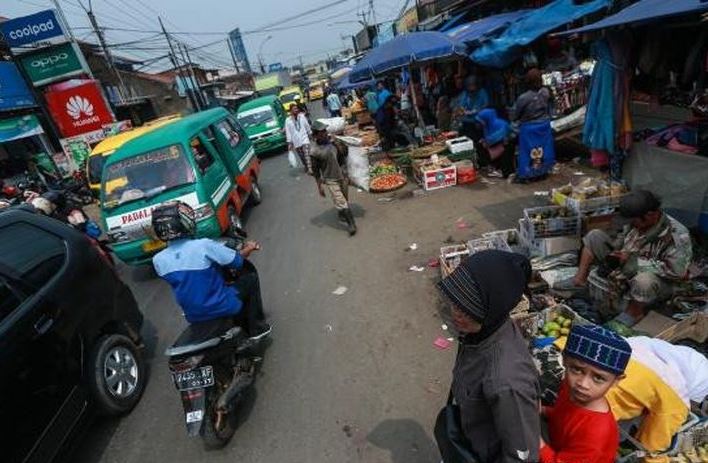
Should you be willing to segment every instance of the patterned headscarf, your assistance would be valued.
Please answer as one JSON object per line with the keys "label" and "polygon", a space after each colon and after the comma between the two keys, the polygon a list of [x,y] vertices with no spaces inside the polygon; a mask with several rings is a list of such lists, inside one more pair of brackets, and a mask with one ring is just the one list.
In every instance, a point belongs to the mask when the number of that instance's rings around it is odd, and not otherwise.
{"label": "patterned headscarf", "polygon": [[612,331],[597,325],[582,325],[574,324],[570,332],[563,354],[570,356],[617,375],[623,374],[631,356],[632,350],[628,342],[622,337]]}

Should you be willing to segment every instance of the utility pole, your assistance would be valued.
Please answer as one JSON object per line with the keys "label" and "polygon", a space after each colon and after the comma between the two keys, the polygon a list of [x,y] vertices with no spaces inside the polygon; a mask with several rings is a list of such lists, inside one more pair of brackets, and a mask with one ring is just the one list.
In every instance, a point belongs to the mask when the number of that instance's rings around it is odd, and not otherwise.
{"label": "utility pole", "polygon": [[72,30],[69,25],[63,10],[61,6],[58,1],[59,0],[52,0],[52,2],[54,6],[57,10],[69,34],[71,41],[75,41],[75,38],[73,34]]}
{"label": "utility pole", "polygon": [[183,84],[185,84],[185,91],[193,107],[198,113],[201,109],[194,97],[194,96],[186,87],[186,80],[184,77],[176,56],[169,34],[168,34],[160,17],[158,16],[159,23],[162,31],[167,41],[170,51],[170,59],[175,69],[175,71],[178,76]]}
{"label": "utility pole", "polygon": [[232,44],[230,39],[227,39],[226,42],[232,58],[236,72],[238,75],[240,73],[239,68],[239,67]]}
{"label": "utility pole", "polygon": [[178,47],[182,56],[183,61],[189,66],[187,74],[194,89],[196,97],[199,102],[200,106],[205,107],[208,105],[203,96],[200,89],[199,83],[194,72],[193,64],[189,55],[188,50],[186,45],[178,41]]}
{"label": "utility pole", "polygon": [[89,6],[87,10],[80,1],[80,6],[84,9],[88,17],[94,32],[97,37],[105,58],[111,71],[112,71],[116,78],[118,83],[118,95],[122,103],[126,101],[126,90],[125,85],[119,72],[115,66],[113,58],[106,44],[102,29],[99,26],[92,9],[92,0],[89,0],[88,4]]}
{"label": "utility pole", "polygon": [[369,0],[369,9],[371,13],[373,19],[373,23],[374,25],[377,29],[378,31],[378,25],[377,21],[376,16],[374,5],[374,1],[373,0]]}

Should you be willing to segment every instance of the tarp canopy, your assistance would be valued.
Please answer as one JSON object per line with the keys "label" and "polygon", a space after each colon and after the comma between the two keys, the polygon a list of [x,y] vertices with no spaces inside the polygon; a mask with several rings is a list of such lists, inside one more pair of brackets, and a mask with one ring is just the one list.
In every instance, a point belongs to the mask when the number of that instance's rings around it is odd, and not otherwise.
{"label": "tarp canopy", "polygon": [[418,62],[442,58],[446,58],[458,55],[463,57],[466,53],[466,46],[443,33],[432,31],[415,32],[399,36],[370,51],[363,59],[356,64],[349,75],[349,79],[353,83],[371,79],[386,72]]}
{"label": "tarp canopy", "polygon": [[506,67],[520,57],[524,51],[525,47],[542,36],[552,31],[605,8],[610,5],[611,0],[594,0],[581,4],[575,4],[574,0],[557,0],[543,7],[533,10],[510,25],[503,33],[484,44],[470,55],[470,59],[481,65],[496,68]]}
{"label": "tarp canopy", "polygon": [[355,83],[351,82],[349,79],[349,75],[347,75],[334,82],[334,86],[337,90],[341,91],[345,91],[370,86],[374,87],[376,84],[376,79],[367,80]]}
{"label": "tarp canopy", "polygon": [[611,16],[605,18],[595,23],[568,31],[561,33],[563,35],[586,32],[633,23],[644,22],[672,16],[708,11],[708,0],[640,0],[640,1],[626,8]]}
{"label": "tarp canopy", "polygon": [[36,116],[32,115],[25,116],[7,119],[0,121],[0,143],[29,137],[42,134],[44,132]]}
{"label": "tarp canopy", "polygon": [[447,32],[458,24],[463,18],[467,13],[467,11],[465,11],[456,15],[455,15],[449,19],[438,29],[436,29],[440,32]]}
{"label": "tarp canopy", "polygon": [[456,40],[469,44],[477,41],[486,35],[499,30],[527,14],[530,10],[520,10],[514,12],[498,14],[484,18],[458,26],[447,31],[446,34]]}

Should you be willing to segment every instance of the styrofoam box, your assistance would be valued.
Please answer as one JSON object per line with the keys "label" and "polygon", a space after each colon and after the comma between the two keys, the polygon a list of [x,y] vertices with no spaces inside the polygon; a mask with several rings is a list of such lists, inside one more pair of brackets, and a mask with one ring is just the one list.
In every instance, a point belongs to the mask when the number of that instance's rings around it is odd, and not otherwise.
{"label": "styrofoam box", "polygon": [[467,137],[459,137],[452,139],[448,140],[445,142],[448,149],[450,153],[454,154],[465,151],[474,151],[474,142]]}

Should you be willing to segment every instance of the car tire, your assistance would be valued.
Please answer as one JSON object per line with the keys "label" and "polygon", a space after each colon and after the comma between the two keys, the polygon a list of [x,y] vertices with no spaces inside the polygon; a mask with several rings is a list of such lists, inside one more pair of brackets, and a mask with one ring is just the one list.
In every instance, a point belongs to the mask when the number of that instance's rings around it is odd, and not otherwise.
{"label": "car tire", "polygon": [[236,209],[233,205],[229,205],[227,209],[228,228],[225,233],[225,236],[239,241],[243,241],[247,237],[244,229],[244,225],[242,220],[236,211]]}
{"label": "car tire", "polygon": [[251,179],[252,190],[249,198],[250,203],[252,206],[256,206],[262,203],[263,198],[261,189],[256,178],[255,177]]}
{"label": "car tire", "polygon": [[141,353],[132,340],[122,334],[113,334],[100,337],[92,347],[89,365],[89,385],[91,394],[100,413],[106,415],[119,416],[130,412],[137,404],[144,391],[146,383],[146,369]]}

